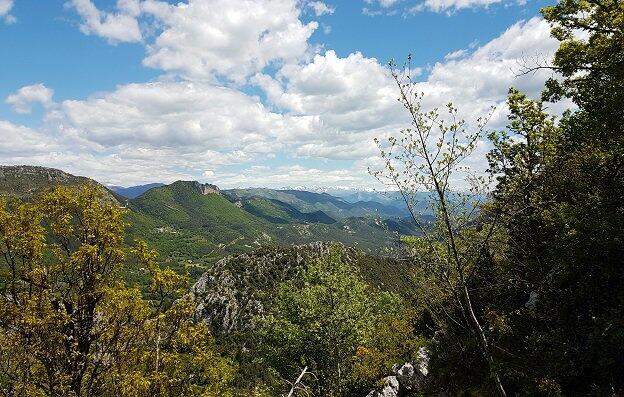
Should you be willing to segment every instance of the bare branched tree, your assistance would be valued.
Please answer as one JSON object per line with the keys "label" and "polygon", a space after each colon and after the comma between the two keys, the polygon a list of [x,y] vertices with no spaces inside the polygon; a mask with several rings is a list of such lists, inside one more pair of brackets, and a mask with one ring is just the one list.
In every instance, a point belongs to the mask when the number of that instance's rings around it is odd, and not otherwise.
{"label": "bare branched tree", "polygon": [[[457,318],[442,307],[431,308],[433,316],[445,316],[458,326],[469,330],[478,342],[481,353],[487,362],[493,382],[499,395],[506,396],[492,351],[491,344],[475,310],[469,287],[469,281],[482,261],[483,252],[495,233],[498,217],[489,213],[487,223],[478,218],[483,214],[479,211],[490,184],[489,179],[471,170],[463,164],[475,151],[493,110],[486,117],[478,119],[476,125],[471,127],[459,117],[457,109],[451,104],[447,105],[445,114],[441,115],[438,110],[424,111],[421,105],[423,97],[412,77],[411,67],[409,60],[405,67],[399,68],[391,62],[392,75],[400,92],[399,101],[409,114],[411,127],[401,130],[399,136],[389,138],[387,142],[377,141],[386,170],[372,172],[380,181],[398,188],[409,211],[420,232],[420,236],[406,240],[418,266],[425,273],[430,288],[436,288],[451,299],[457,307],[461,317]],[[416,211],[420,200],[427,200],[429,209],[434,216],[428,219]],[[430,300],[431,305],[436,304],[435,300]]]}

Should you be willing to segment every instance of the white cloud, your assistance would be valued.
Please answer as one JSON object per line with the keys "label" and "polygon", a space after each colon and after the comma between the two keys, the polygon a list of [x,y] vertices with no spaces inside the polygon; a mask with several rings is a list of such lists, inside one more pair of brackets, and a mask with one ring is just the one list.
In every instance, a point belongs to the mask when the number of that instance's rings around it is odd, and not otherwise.
{"label": "white cloud", "polygon": [[0,159],[19,157],[25,156],[29,157],[37,154],[46,153],[59,147],[53,138],[45,134],[27,127],[16,125],[7,121],[0,120],[0,135],[4,144],[0,146]]}
{"label": "white cloud", "polygon": [[338,57],[335,52],[330,50],[323,55],[317,54],[309,64],[287,65],[282,68],[275,79],[265,75],[257,75],[253,80],[265,90],[271,102],[292,114],[315,116],[328,128],[343,131],[357,131],[374,129],[392,122],[401,114],[397,112],[396,92],[388,69],[378,63],[376,59],[364,57],[361,53],[353,53],[344,58]]}
{"label": "white cloud", "polygon": [[353,186],[365,186],[371,182],[371,178],[367,174],[365,170],[357,169],[323,169],[311,167],[307,167],[295,164],[273,168],[264,166],[253,166],[236,173],[223,173],[217,176],[214,181],[220,186],[225,187],[254,187],[263,186],[277,188],[281,188],[299,186],[303,186],[309,188],[316,187]]}
{"label": "white cloud", "polygon": [[43,84],[36,84],[23,87],[6,98],[5,102],[10,105],[15,112],[22,114],[26,114],[32,112],[32,103],[38,103],[47,108],[53,105],[53,90],[48,88]]}
{"label": "white cloud", "polygon": [[4,19],[5,23],[10,24],[16,22],[16,18],[12,15],[11,16],[10,12],[14,4],[14,0],[0,0],[0,19]]}
{"label": "white cloud", "polygon": [[444,60],[448,61],[462,58],[469,54],[468,50],[466,49],[460,49],[447,54],[444,56]]}
{"label": "white cloud", "polygon": [[121,142],[125,143],[146,145],[154,147],[194,146],[227,148],[232,149],[254,143],[270,134],[271,128],[280,121],[280,116],[266,111],[258,101],[235,90],[203,84],[160,82],[162,83],[130,84],[118,87],[115,91],[91,98],[85,101],[64,101],[62,107],[71,125],[90,141],[95,142],[103,146],[114,146]]}
{"label": "white cloud", "polygon": [[323,2],[321,1],[312,1],[308,3],[307,2],[307,6],[312,9],[317,17],[324,15],[330,15],[334,13],[335,11],[335,7],[331,6],[329,6]]}
{"label": "white cloud", "polygon": [[[528,59],[539,55],[549,59],[558,47],[558,42],[550,36],[550,25],[542,19],[536,17],[526,21],[518,22],[507,29],[503,34],[482,46],[469,55],[463,52],[461,57],[452,56],[450,60],[434,65],[426,82],[421,83],[420,88],[427,96],[426,100],[439,106],[451,100],[468,114],[484,114],[490,106],[500,106],[504,103],[508,90],[512,85],[534,97],[538,96],[546,79],[552,75],[547,71],[518,77],[523,63]],[[501,119],[492,121],[504,122],[504,114],[500,113]]]}
{"label": "white cloud", "polygon": [[458,10],[472,8],[487,7],[493,4],[501,3],[504,0],[425,0],[425,1],[407,9],[407,14],[414,14],[426,10],[434,12],[442,12],[451,13]]}
{"label": "white cloud", "polygon": [[288,140],[287,134],[296,134],[298,130],[309,130],[309,122],[303,119],[299,120],[270,112],[255,98],[233,89],[201,83],[169,82],[121,85],[115,91],[95,96],[85,101],[64,101],[62,105],[68,124],[81,137],[104,147],[112,147],[120,143],[142,145],[148,147],[175,147],[184,150],[191,149],[197,151],[209,148],[224,151],[240,150],[247,155],[277,150],[283,142]]}
{"label": "white cloud", "polygon": [[373,4],[377,4],[382,7],[384,8],[388,8],[399,2],[401,0],[365,0],[365,3],[373,5]]}
{"label": "white cloud", "polygon": [[[67,0],[67,7],[75,9],[82,19],[80,27],[83,33],[100,36],[112,43],[125,42],[144,42],[147,54],[143,62],[146,66],[170,72],[191,80],[206,80],[215,81],[216,76],[239,82],[275,62],[291,62],[299,60],[312,50],[306,41],[318,27],[318,22],[302,23],[299,18],[302,4],[299,0],[190,0],[173,5],[161,0],[117,0],[115,12],[99,10],[92,0]],[[311,1],[308,5],[317,16],[334,13],[334,8],[320,1]]]}
{"label": "white cloud", "polygon": [[[397,89],[387,70],[374,59],[355,53],[343,58],[338,57],[332,50],[322,55],[316,55],[309,64],[285,65],[275,78],[265,75],[256,75],[253,80],[265,91],[270,102],[291,115],[314,117],[320,127],[307,142],[301,141],[294,152],[299,156],[335,159],[360,159],[375,155],[377,150],[371,139],[375,137],[386,137],[407,125],[405,110],[397,102]],[[558,45],[557,41],[551,38],[549,25],[539,17],[513,25],[497,38],[474,50],[462,49],[447,55],[444,61],[434,65],[425,79],[419,83],[417,89],[425,93],[424,108],[442,107],[449,102],[453,102],[467,121],[474,122],[477,117],[487,115],[492,106],[497,107],[490,124],[490,128],[502,128],[507,124],[505,102],[508,90],[513,85],[534,97],[538,96],[549,74],[544,72],[523,76],[517,76],[524,60],[539,53],[546,58],[551,57]]]}
{"label": "white cloud", "polygon": [[309,49],[307,41],[318,26],[315,21],[304,25],[299,19],[300,11],[295,0],[247,0],[235,2],[230,0],[190,0],[188,4],[182,3],[175,6],[165,6],[154,2],[144,5],[144,9],[152,13],[163,22],[164,28],[153,44],[148,45],[148,55],[144,61],[145,65],[171,72],[175,72],[192,79],[212,79],[215,75],[225,76],[232,80],[241,81],[247,76],[259,71],[273,62],[293,62],[304,56]]}
{"label": "white cloud", "polygon": [[140,5],[139,0],[117,0],[117,13],[106,12],[99,10],[91,0],[69,0],[66,4],[67,7],[74,8],[81,17],[82,21],[80,28],[83,33],[89,35],[93,34],[107,39],[110,43],[125,42],[138,42],[142,41],[142,35],[137,18],[140,12]]}
{"label": "white cloud", "polygon": [[265,91],[270,102],[291,116],[312,117],[317,123],[313,136],[292,136],[300,142],[295,152],[298,156],[335,159],[357,159],[375,154],[377,150],[373,142],[375,136],[384,135],[406,121],[405,115],[396,100],[397,92],[388,69],[378,63],[376,59],[364,57],[361,53],[353,53],[344,58],[338,57],[334,51],[327,51],[324,55],[317,54],[309,64],[287,65],[282,68],[275,78],[265,75],[256,75],[252,81],[259,85]]}
{"label": "white cloud", "polygon": [[[168,182],[178,179],[201,179],[229,185],[315,185],[366,186],[372,182],[366,172],[366,164],[374,164],[378,153],[372,139],[396,133],[410,121],[396,100],[398,92],[387,68],[374,59],[357,52],[341,57],[331,50],[309,58],[308,37],[317,26],[300,22],[300,11],[293,1],[276,0],[267,5],[261,0],[246,0],[237,9],[231,1],[217,0],[210,2],[195,0],[174,5],[152,0],[141,2],[117,1],[116,13],[98,15],[151,15],[164,25],[148,52],[146,63],[181,76],[167,76],[156,82],[124,85],[82,100],[67,100],[54,105],[51,90],[42,85],[24,87],[6,100],[17,111],[28,112],[33,103],[41,103],[48,111],[40,131],[0,121],[0,136],[19,143],[0,150],[0,160],[6,163],[42,164],[93,177],[107,183],[127,185],[158,180]],[[429,108],[453,101],[467,118],[485,114],[491,105],[500,106],[491,125],[496,128],[506,125],[504,103],[509,86],[515,86],[536,97],[547,76],[544,72],[516,78],[522,59],[540,52],[548,58],[557,47],[557,42],[549,37],[549,25],[541,19],[535,18],[514,25],[497,38],[478,48],[461,49],[451,53],[430,68],[417,87],[425,93],[425,105]],[[216,86],[214,75],[226,75],[229,79],[241,81],[247,78],[267,95],[265,102],[234,87]],[[269,158],[289,164],[273,169],[257,166]],[[264,67],[278,61],[276,73],[268,73]],[[485,163],[482,159],[471,164],[475,170]],[[318,161],[314,167],[297,157]],[[283,45],[278,39],[283,36],[288,38]],[[231,170],[246,167],[241,174]],[[299,162],[309,166],[292,165]]]}

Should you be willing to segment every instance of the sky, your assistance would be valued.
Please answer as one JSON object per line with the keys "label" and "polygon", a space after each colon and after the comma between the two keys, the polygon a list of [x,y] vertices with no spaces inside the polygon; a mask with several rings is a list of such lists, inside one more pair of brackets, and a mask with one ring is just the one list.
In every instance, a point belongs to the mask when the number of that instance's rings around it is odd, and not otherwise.
{"label": "sky", "polygon": [[[549,72],[519,75],[523,63],[537,59],[548,61],[558,46],[538,9],[553,2],[526,0],[201,0],[172,1],[148,0],[0,0],[0,165],[22,164],[48,166],[95,179],[106,184],[125,186],[182,179],[213,183],[223,187],[379,187],[367,170],[383,167],[374,138],[387,139],[409,124],[387,65],[392,58],[401,63],[412,53],[412,65],[426,110],[453,102],[469,125],[495,108],[487,128],[500,129],[506,126],[505,96],[511,86],[518,88],[537,99]],[[467,166],[483,171],[488,142],[482,139]]]}

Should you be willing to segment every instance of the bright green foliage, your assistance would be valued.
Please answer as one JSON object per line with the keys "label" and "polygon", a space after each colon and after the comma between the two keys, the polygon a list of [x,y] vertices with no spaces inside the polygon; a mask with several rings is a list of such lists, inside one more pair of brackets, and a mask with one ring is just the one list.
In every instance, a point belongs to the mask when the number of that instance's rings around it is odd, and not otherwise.
{"label": "bright green foliage", "polygon": [[[196,279],[208,268],[223,256],[248,252],[266,245],[280,245],[303,244],[316,241],[336,241],[365,250],[377,252],[391,248],[397,238],[396,234],[387,228],[385,223],[374,218],[347,218],[336,223],[323,212],[303,213],[283,202],[256,198],[244,201],[241,208],[229,200],[228,196],[216,193],[202,194],[200,185],[195,182],[178,181],[170,185],[152,189],[129,203],[129,236],[137,236],[147,241],[159,251],[162,260],[169,266],[181,273],[188,272],[192,279]],[[131,273],[129,279],[142,282],[140,273]]]}
{"label": "bright green foliage", "polygon": [[[498,194],[502,194],[500,190],[504,188],[507,195],[514,195],[515,199],[526,205],[530,204],[530,196],[518,197],[518,194],[525,194],[533,189],[540,172],[549,167],[554,155],[556,139],[560,131],[555,125],[553,117],[546,114],[540,102],[529,100],[524,94],[514,89],[510,89],[507,103],[510,110],[509,118],[510,122],[508,131],[494,132],[490,133],[489,137],[495,147],[488,155],[491,172],[498,176]],[[510,196],[505,198],[510,201]]]}
{"label": "bright green foliage", "polygon": [[140,264],[148,268],[152,277],[152,291],[159,298],[154,301],[145,301],[138,289],[125,287],[120,277],[125,263],[124,236],[124,210],[111,203],[97,186],[86,186],[82,188],[58,188],[42,196],[32,203],[1,203],[0,210],[1,295],[0,304],[0,390],[7,396],[143,396],[222,395],[231,373],[231,366],[216,353],[207,326],[193,323],[194,304],[187,299],[172,302],[186,287],[186,278],[156,265],[154,253],[140,243],[135,250]]}
{"label": "bright green foliage", "polygon": [[331,224],[337,222],[322,211],[317,211],[309,213],[300,212],[292,205],[277,200],[254,197],[244,201],[243,207],[246,211],[252,214],[265,219],[273,223],[281,224],[288,223],[301,223],[305,222]]}
{"label": "bright green foliage", "polygon": [[[571,98],[581,110],[589,112],[600,119],[601,123],[593,127],[602,130],[601,138],[611,140],[614,131],[622,131],[622,126],[618,122],[624,111],[622,105],[624,97],[624,4],[619,0],[563,0],[554,6],[544,8],[542,12],[546,20],[553,24],[552,35],[561,42],[553,62],[555,70],[564,76],[563,81],[558,81],[554,78],[547,82],[547,88],[544,94],[545,98],[555,100],[565,97]],[[603,129],[603,122],[609,128]]]}
{"label": "bright green foliage", "polygon": [[409,359],[410,353],[415,351],[417,341],[411,328],[409,310],[405,309],[400,298],[392,294],[376,292],[367,286],[354,268],[343,263],[338,252],[334,250],[331,254],[309,266],[298,280],[281,285],[269,314],[262,319],[259,331],[261,362],[274,370],[277,390],[289,391],[290,387],[288,381],[293,382],[306,366],[308,370],[299,386],[315,396],[344,396],[362,393],[376,381],[389,372],[392,364]]}
{"label": "bright green foliage", "polygon": [[560,81],[550,80],[544,96],[551,100],[571,98],[580,109],[565,114],[557,126],[546,114],[541,103],[530,100],[512,89],[509,97],[512,140],[503,135],[492,135],[495,148],[489,157],[492,169],[498,179],[492,211],[505,207],[506,242],[492,258],[493,268],[479,275],[477,282],[491,285],[488,301],[488,320],[496,338],[507,384],[513,393],[531,395],[620,395],[624,390],[624,352],[622,348],[624,339],[624,278],[621,267],[623,257],[624,189],[624,137],[622,127],[624,123],[624,9],[621,1],[562,1],[555,6],[543,9],[544,17],[553,24],[553,35],[562,42],[554,60],[554,67],[565,77]]}

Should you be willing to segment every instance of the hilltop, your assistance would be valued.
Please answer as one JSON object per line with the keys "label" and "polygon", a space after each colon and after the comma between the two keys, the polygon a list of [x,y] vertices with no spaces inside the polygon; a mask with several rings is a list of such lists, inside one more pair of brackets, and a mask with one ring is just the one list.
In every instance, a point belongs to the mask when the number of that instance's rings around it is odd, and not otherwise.
{"label": "hilltop", "polygon": [[75,186],[87,183],[97,183],[87,177],[76,176],[57,169],[36,166],[22,165],[16,166],[0,166],[0,195],[5,197],[28,198],[42,191],[53,188],[58,185],[71,186]]}
{"label": "hilltop", "polygon": [[[30,166],[2,166],[0,170],[0,195],[24,199],[59,185],[76,186],[87,183],[96,184],[112,199],[127,208],[128,232],[126,238],[128,245],[136,239],[144,239],[160,252],[162,262],[180,272],[189,273],[194,280],[219,259],[232,254],[247,253],[264,246],[289,246],[295,244],[306,244],[318,241],[334,241],[376,255],[388,255],[393,247],[397,247],[399,234],[413,234],[413,228],[403,219],[397,215],[400,211],[378,203],[350,203],[327,194],[290,190],[281,191],[268,189],[221,190],[218,186],[191,181],[177,181],[168,185],[151,186],[135,198],[126,198],[91,179],[50,168]],[[127,280],[141,283],[145,276],[137,269],[128,269]]]}

